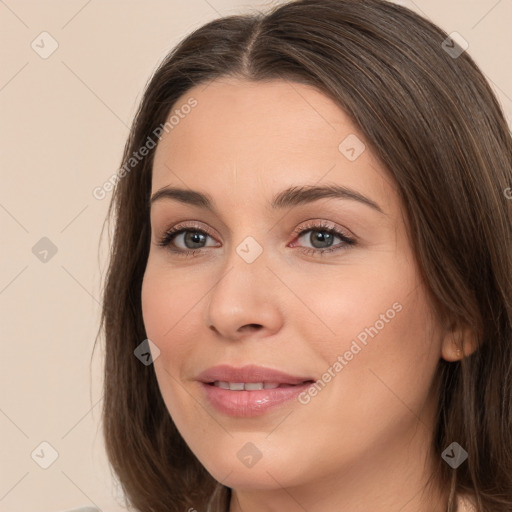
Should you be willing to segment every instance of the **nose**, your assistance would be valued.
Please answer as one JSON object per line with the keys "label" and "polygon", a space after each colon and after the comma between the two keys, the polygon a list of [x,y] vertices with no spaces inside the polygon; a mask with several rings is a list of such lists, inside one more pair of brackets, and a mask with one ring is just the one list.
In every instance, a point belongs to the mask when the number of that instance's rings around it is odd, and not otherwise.
{"label": "nose", "polygon": [[281,328],[283,321],[283,306],[282,285],[267,265],[267,261],[263,254],[253,262],[249,263],[243,260],[233,248],[233,253],[207,298],[206,321],[209,328],[219,337],[233,341],[251,337],[261,338],[273,335]]}

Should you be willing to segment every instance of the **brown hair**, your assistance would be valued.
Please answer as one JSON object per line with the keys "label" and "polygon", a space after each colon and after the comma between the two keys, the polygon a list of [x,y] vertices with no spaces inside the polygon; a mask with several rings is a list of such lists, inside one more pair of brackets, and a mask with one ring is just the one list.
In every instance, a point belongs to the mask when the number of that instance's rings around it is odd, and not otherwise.
{"label": "brown hair", "polygon": [[[440,361],[436,380],[439,394],[437,422],[430,449],[438,456],[435,478],[449,492],[449,511],[455,511],[455,493],[471,493],[479,512],[510,512],[512,506],[512,203],[503,192],[512,186],[512,138],[502,110],[484,77],[466,51],[459,56],[447,50],[454,45],[441,29],[405,8],[380,0],[297,0],[273,8],[267,13],[224,17],[204,25],[185,38],[160,64],[147,86],[125,147],[122,166],[166,120],[176,101],[193,86],[227,76],[258,82],[277,79],[312,85],[332,99],[351,117],[397,186],[405,211],[409,236],[437,313],[469,327],[478,340],[477,350],[460,362]],[[141,286],[150,247],[149,204],[153,151],[117,181],[107,217],[114,217],[115,229],[103,298],[100,329],[104,329],[106,344],[103,416],[107,455],[131,506],[142,512],[184,511],[189,507],[204,509],[210,499],[210,511],[227,511],[231,490],[217,483],[199,462],[179,434],[163,402],[152,365],[144,366],[134,355],[134,350],[146,337],[141,310]],[[442,451],[455,440],[470,454],[459,468],[453,470],[441,457]]]}

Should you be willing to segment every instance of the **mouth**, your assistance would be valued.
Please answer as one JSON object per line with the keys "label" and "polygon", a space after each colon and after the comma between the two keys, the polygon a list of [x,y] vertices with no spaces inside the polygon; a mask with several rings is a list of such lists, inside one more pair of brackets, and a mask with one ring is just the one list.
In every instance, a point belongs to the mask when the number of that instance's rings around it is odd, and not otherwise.
{"label": "mouth", "polygon": [[208,385],[217,387],[223,389],[233,391],[256,391],[266,389],[287,388],[304,385],[305,384],[311,384],[315,381],[311,380],[307,380],[296,384],[292,384],[273,382],[236,382],[217,381],[206,383]]}
{"label": "mouth", "polygon": [[[235,367],[227,365],[219,365],[210,368],[198,375],[196,379],[206,384],[212,384],[218,386],[222,386],[225,390],[227,384],[231,390],[237,390],[250,389],[252,385],[262,385],[263,387],[254,389],[270,389],[282,386],[290,386],[302,384],[308,381],[315,381],[311,376],[299,376],[290,374],[283,371],[261,366],[253,365],[248,365],[241,367]],[[244,388],[247,384],[248,388]]]}
{"label": "mouth", "polygon": [[216,381],[209,383],[200,383],[205,403],[213,408],[217,413],[236,418],[246,418],[264,415],[273,409],[280,409],[286,406],[299,406],[299,396],[313,383],[312,379],[298,384],[285,384],[258,382],[232,383],[224,381]]}
{"label": "mouth", "polygon": [[211,406],[219,413],[233,417],[250,417],[262,415],[275,408],[289,404],[316,381],[312,377],[296,376],[281,371],[259,366],[249,365],[238,368],[225,365],[220,365],[207,370],[196,377],[203,391],[203,396],[206,403]]}

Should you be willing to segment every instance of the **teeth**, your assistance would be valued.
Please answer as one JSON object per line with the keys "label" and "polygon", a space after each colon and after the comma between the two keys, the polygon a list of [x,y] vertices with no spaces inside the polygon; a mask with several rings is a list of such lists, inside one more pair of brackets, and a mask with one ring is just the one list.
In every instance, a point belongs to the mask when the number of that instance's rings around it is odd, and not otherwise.
{"label": "teeth", "polygon": [[214,386],[233,391],[250,390],[274,389],[279,387],[281,385],[277,383],[265,383],[261,382],[257,383],[232,383],[221,381],[215,381],[213,384]]}
{"label": "teeth", "polygon": [[245,383],[244,386],[245,390],[259,390],[263,389],[264,385],[263,383]]}

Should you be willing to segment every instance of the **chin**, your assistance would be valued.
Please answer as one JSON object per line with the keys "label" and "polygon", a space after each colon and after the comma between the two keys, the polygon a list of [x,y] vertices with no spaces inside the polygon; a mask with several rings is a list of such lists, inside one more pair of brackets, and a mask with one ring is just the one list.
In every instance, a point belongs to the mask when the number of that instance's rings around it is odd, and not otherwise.
{"label": "chin", "polygon": [[[214,478],[225,486],[242,490],[269,490],[298,485],[302,479],[302,471],[299,464],[285,461],[282,454],[273,454],[267,457],[263,456],[255,462],[249,459],[252,448],[249,442],[245,441],[232,443],[230,448],[225,448],[214,453],[210,453],[202,457],[198,457],[201,463]],[[294,467],[299,473],[294,472]],[[243,447],[241,451],[239,446]]]}
{"label": "chin", "polygon": [[290,486],[289,482],[283,479],[283,476],[276,472],[271,470],[267,473],[264,469],[246,468],[242,469],[224,466],[221,469],[218,465],[213,471],[209,471],[214,478],[225,486],[239,490],[275,490]]}

